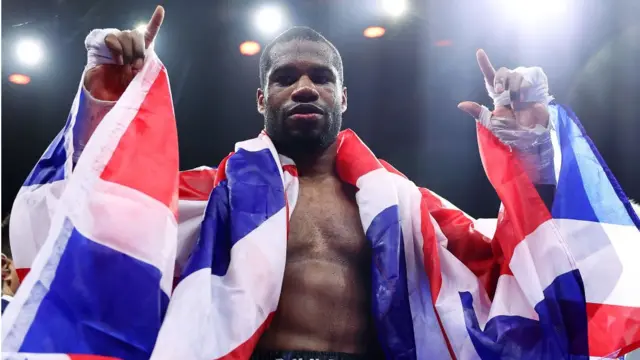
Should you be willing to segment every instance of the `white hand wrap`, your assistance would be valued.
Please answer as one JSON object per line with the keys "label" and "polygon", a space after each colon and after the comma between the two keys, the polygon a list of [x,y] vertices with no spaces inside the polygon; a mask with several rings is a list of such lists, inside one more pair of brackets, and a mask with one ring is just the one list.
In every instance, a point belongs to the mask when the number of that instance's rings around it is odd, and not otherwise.
{"label": "white hand wrap", "polygon": [[[526,82],[532,85],[522,92],[523,100],[522,102],[537,102],[547,104],[555,98],[549,95],[549,89],[547,76],[540,67],[519,67],[511,71],[521,74]],[[509,91],[504,90],[501,94],[497,94],[493,85],[485,82],[485,85],[488,93],[494,102],[494,106],[506,106],[511,105],[511,101]]]}
{"label": "white hand wrap", "polygon": [[[118,35],[121,31],[117,29],[93,29],[87,36],[85,40],[85,46],[87,50],[87,63],[86,70],[90,69],[98,65],[107,64],[115,64],[117,60],[112,57],[112,55],[105,42],[105,38],[110,34]],[[144,42],[144,32],[133,29],[132,34],[137,37],[140,37],[140,41]],[[148,51],[153,49],[155,42],[154,40],[145,50],[145,56]]]}
{"label": "white hand wrap", "polygon": [[88,34],[85,40],[85,47],[87,50],[87,63],[86,68],[87,70],[93,68],[98,65],[107,64],[115,64],[116,62],[107,46],[106,47],[105,40],[106,36],[110,34],[117,34],[121,31],[117,29],[95,29]]}
{"label": "white hand wrap", "polygon": [[531,180],[535,184],[556,184],[554,165],[554,151],[549,129],[539,125],[533,128],[527,128],[520,125],[513,119],[494,117],[489,109],[483,106],[481,112],[478,122],[488,129],[504,144],[515,150],[522,165]]}

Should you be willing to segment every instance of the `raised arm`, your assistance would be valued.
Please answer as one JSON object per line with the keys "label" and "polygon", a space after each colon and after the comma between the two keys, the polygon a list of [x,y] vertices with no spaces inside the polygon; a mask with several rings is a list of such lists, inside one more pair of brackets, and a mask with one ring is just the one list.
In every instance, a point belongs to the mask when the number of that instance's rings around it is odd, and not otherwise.
{"label": "raised arm", "polygon": [[128,87],[134,77],[143,66],[147,49],[153,46],[153,42],[158,33],[164,18],[164,9],[159,5],[152,16],[144,33],[136,30],[97,29],[92,31],[85,40],[88,58],[83,78],[82,89],[83,95],[80,99],[78,117],[80,121],[76,121],[74,128],[74,163],[76,163],[86,144],[100,122]]}

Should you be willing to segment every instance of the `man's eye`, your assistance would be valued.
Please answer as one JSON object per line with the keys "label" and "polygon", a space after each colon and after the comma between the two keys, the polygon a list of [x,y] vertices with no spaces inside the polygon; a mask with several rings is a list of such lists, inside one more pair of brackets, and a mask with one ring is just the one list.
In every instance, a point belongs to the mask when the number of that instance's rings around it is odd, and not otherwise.
{"label": "man's eye", "polygon": [[326,84],[330,82],[331,82],[331,78],[329,76],[321,74],[318,74],[313,76],[312,81],[316,84]]}
{"label": "man's eye", "polygon": [[288,75],[281,75],[276,78],[276,82],[281,85],[286,86],[293,85],[291,84],[295,83],[296,79],[294,76]]}

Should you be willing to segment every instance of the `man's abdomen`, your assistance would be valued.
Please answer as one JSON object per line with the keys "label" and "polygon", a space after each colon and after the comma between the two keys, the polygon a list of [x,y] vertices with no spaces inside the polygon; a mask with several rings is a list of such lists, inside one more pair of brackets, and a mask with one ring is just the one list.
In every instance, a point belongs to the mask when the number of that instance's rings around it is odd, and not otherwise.
{"label": "man's abdomen", "polygon": [[361,275],[364,269],[358,269],[356,264],[342,263],[338,261],[318,260],[314,259],[289,262],[286,267],[282,291],[278,308],[270,327],[266,331],[258,344],[258,348],[272,350],[302,350],[343,352],[356,354],[366,352],[371,334],[369,303],[370,294],[367,289],[368,280]]}

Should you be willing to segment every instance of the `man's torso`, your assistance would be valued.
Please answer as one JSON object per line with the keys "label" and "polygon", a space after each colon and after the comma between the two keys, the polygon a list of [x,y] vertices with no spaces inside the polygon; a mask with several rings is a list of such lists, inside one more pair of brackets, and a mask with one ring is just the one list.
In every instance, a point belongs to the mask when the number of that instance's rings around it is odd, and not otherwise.
{"label": "man's torso", "polygon": [[355,191],[334,177],[312,182],[301,179],[298,201],[291,218],[287,249],[287,258],[282,290],[278,309],[271,324],[259,342],[258,349],[275,350],[296,350],[333,351],[356,354],[366,352],[371,345],[373,336],[370,307],[370,265],[371,259],[370,248],[363,231],[355,199]]}

